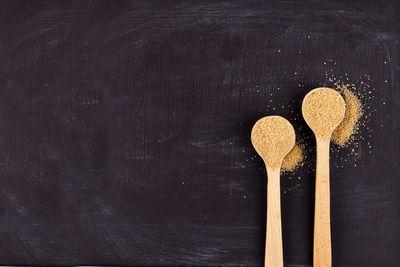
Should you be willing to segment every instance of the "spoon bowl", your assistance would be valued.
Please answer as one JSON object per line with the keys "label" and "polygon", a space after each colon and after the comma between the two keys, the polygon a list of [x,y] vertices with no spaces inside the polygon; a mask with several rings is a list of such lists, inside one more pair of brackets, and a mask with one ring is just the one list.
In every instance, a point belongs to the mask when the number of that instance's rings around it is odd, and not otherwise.
{"label": "spoon bowl", "polygon": [[253,127],[251,134],[251,140],[254,147],[257,152],[265,162],[266,166],[273,168],[280,167],[283,160],[293,147],[295,143],[295,132],[292,125],[285,118],[278,116],[267,116],[257,121]]}
{"label": "spoon bowl", "polygon": [[329,88],[321,87],[322,88],[317,88],[309,92],[305,97],[302,104],[302,113],[305,120],[308,125],[312,130],[314,132],[315,136],[326,140],[330,140],[332,133],[343,120],[345,113],[345,101],[338,91]]}

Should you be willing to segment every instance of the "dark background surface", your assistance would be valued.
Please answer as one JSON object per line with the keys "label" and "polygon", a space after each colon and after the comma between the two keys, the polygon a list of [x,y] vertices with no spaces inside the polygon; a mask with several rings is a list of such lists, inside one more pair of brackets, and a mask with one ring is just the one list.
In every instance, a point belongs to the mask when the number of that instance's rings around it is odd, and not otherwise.
{"label": "dark background surface", "polygon": [[[97,265],[142,265],[259,266],[263,264],[265,220],[265,169],[250,144],[250,129],[257,119],[266,115],[277,114],[285,116],[298,128],[304,123],[293,120],[300,111],[301,100],[309,90],[326,82],[325,71],[331,71],[362,87],[359,78],[369,74],[376,98],[367,104],[374,112],[366,125],[372,134],[360,143],[357,156],[347,157],[349,147],[333,155],[331,172],[333,260],[334,266],[400,266],[400,201],[399,74],[400,6],[398,1],[246,1],[210,2],[190,1],[0,1],[0,172],[1,178],[0,221],[0,264]],[[305,167],[282,177],[283,230],[285,266],[312,266],[313,203],[314,185],[313,160],[310,156]]]}

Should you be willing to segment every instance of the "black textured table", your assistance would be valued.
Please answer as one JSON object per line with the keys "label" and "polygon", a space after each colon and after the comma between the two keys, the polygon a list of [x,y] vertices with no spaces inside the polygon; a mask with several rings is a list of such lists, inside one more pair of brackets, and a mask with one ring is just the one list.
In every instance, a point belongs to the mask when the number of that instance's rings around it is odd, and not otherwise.
{"label": "black textured table", "polygon": [[[334,155],[331,171],[333,265],[343,267],[400,266],[400,101],[399,77],[400,63],[400,3],[393,1],[228,1],[224,2],[174,1],[0,1],[0,239],[0,264],[51,265],[135,265],[262,266],[264,254],[266,173],[250,142],[250,129],[259,117],[275,114],[283,115],[300,127],[305,123],[294,119],[300,111],[301,100],[308,91],[325,83],[327,70],[362,87],[358,77],[369,77],[375,98],[367,104],[374,112],[360,134],[369,135],[359,145],[357,157],[346,158],[349,147]],[[282,176],[283,233],[285,266],[312,266],[312,246],[314,186],[313,158],[309,156],[308,163],[293,174]],[[315,146],[312,137],[306,146]],[[346,164],[338,161],[347,158]]]}

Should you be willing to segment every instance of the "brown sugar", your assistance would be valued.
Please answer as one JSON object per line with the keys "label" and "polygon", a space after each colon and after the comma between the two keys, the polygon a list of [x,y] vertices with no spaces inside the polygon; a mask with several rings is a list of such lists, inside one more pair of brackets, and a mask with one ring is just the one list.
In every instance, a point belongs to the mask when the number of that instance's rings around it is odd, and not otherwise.
{"label": "brown sugar", "polygon": [[[342,124],[338,126],[337,130],[333,134],[332,140],[338,147],[332,146],[331,149],[334,152],[342,151],[341,154],[345,153],[347,157],[357,160],[360,150],[361,143],[366,143],[367,147],[368,153],[372,154],[372,146],[370,141],[373,136],[374,129],[369,126],[372,117],[377,110],[374,102],[376,89],[371,85],[372,79],[370,75],[366,74],[361,75],[355,80],[350,81],[348,77],[350,75],[345,72],[344,76],[336,76],[331,68],[331,70],[325,72],[326,83],[323,83],[324,87],[328,85],[340,92],[345,99],[346,105],[345,117]],[[336,167],[345,167],[344,160],[340,163],[336,163]],[[348,148],[344,150],[341,148]]]}
{"label": "brown sugar", "polygon": [[357,96],[352,92],[344,85],[342,85],[337,88],[343,93],[344,97],[346,103],[345,116],[341,124],[337,127],[333,133],[332,137],[332,141],[342,147],[346,145],[349,141],[351,139],[352,135],[356,133],[358,129],[358,122],[362,114],[362,108],[361,103]]}
{"label": "brown sugar", "polygon": [[[373,102],[376,98],[375,93],[376,89],[371,84],[371,77],[366,74],[360,75],[359,79],[355,77],[350,78],[349,74],[344,74],[344,76],[335,76],[333,69],[328,69],[325,73],[325,79],[321,81],[320,86],[333,88],[336,91],[341,94],[345,102],[345,112],[343,120],[336,129],[332,133],[331,140],[335,145],[331,145],[331,157],[338,159],[333,161],[336,168],[345,168],[348,164],[357,165],[353,162],[358,160],[360,149],[364,142],[368,153],[372,153],[373,146],[371,140],[373,133],[373,128],[369,126],[372,116],[377,110]],[[289,175],[293,175],[297,170],[310,172],[314,166],[313,162],[315,153],[312,143],[313,136],[308,132],[304,131],[304,127],[309,127],[302,124],[301,113],[291,107],[299,100],[295,99],[288,103],[277,105],[273,103],[272,99],[269,99],[266,111],[275,113],[282,106],[282,110],[292,108],[288,111],[291,117],[290,121],[294,123],[296,130],[296,144],[285,157],[282,162],[282,171]],[[331,59],[327,64],[334,64]],[[305,168],[297,168],[300,166],[305,166]],[[270,92],[270,96],[274,95]],[[382,104],[386,104],[385,100]]]}
{"label": "brown sugar", "polygon": [[257,152],[263,159],[266,165],[272,168],[279,168],[283,159],[293,147],[295,143],[295,133],[292,125],[285,118],[278,116],[267,116],[257,121],[253,127],[251,134],[251,140],[254,147]]}
{"label": "brown sugar", "polygon": [[341,122],[343,119],[345,111],[345,104],[344,100],[340,94],[336,91],[332,89],[323,87],[312,90],[308,93],[304,99],[302,105],[302,113],[305,120],[317,137],[327,140],[327,139],[331,138],[332,133],[335,129]]}
{"label": "brown sugar", "polygon": [[285,157],[282,162],[282,171],[292,171],[303,164],[304,155],[303,154],[304,149],[303,145],[297,144],[292,148],[292,149]]}

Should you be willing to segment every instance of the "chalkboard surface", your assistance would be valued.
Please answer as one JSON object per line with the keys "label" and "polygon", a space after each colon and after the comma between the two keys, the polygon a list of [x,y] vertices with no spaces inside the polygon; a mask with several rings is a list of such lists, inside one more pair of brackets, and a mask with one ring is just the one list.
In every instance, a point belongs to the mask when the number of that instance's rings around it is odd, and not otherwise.
{"label": "chalkboard surface", "polygon": [[[399,77],[400,63],[400,1],[134,1],[0,1],[0,179],[1,183],[0,220],[0,265],[136,265],[259,266],[263,265],[266,204],[266,171],[250,142],[250,127],[262,116],[275,114],[284,116],[311,136],[306,146],[315,146],[311,133],[302,122],[294,120],[300,112],[301,100],[308,91],[327,82],[326,71],[362,88],[360,77],[367,77],[375,97],[367,103],[372,115],[360,132],[366,139],[360,142],[357,155],[348,157],[349,147],[333,154],[331,170],[333,266],[375,266],[400,267],[400,101]],[[314,185],[313,156],[304,167],[282,177],[283,234],[285,266],[312,266],[312,250]]]}

